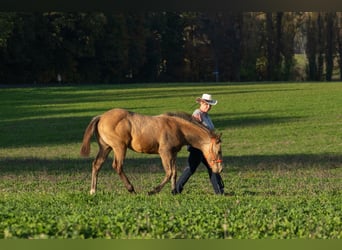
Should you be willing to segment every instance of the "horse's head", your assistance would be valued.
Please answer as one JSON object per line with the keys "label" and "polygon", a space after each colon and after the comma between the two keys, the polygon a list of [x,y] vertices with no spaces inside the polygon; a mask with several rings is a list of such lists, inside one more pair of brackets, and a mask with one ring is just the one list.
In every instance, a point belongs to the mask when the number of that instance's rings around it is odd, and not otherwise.
{"label": "horse's head", "polygon": [[208,163],[214,174],[215,173],[221,173],[223,168],[223,161],[221,147],[221,136],[222,134],[218,135],[215,135],[215,136],[211,138],[211,140],[207,153],[205,153],[205,156]]}

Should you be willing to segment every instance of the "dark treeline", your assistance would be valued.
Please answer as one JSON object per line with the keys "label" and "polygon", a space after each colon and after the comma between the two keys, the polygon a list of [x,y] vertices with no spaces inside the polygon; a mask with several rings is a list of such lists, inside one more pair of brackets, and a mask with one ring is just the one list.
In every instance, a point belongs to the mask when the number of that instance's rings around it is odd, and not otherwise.
{"label": "dark treeline", "polygon": [[99,12],[83,13],[50,12],[44,13],[24,13],[2,12],[0,16],[0,83],[54,83],[58,82],[79,83],[169,82],[174,81],[182,82],[197,81],[293,81],[302,80],[329,81],[335,78],[342,79],[342,13],[312,12],[277,12],[273,13],[259,12],[208,13],[190,12],[160,12],[104,13]]}

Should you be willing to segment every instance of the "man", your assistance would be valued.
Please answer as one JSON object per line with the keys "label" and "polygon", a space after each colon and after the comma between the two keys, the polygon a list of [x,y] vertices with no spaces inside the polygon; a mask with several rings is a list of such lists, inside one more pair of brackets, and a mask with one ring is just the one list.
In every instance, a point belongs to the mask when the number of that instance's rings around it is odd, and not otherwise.
{"label": "man", "polygon": [[[200,150],[189,145],[188,150],[190,153],[188,157],[188,164],[189,166],[184,169],[184,171],[176,183],[176,188],[173,192],[174,194],[181,193],[184,186],[191,176],[194,173],[201,162],[207,167],[209,178],[212,184],[215,194],[224,194],[224,185],[220,174],[213,173],[203,154]],[[214,126],[212,121],[208,114],[212,107],[212,106],[217,104],[219,102],[216,100],[214,100],[210,94],[203,94],[201,98],[200,97],[196,98],[196,102],[200,104],[199,108],[194,111],[192,115],[196,119],[210,130],[214,130]]]}

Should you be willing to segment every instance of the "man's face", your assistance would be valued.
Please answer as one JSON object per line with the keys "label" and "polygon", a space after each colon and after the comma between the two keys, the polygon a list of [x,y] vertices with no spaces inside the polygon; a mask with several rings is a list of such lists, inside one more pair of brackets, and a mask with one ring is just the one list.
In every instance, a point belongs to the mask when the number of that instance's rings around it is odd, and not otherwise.
{"label": "man's face", "polygon": [[207,112],[211,109],[211,105],[207,103],[202,101],[201,103],[200,110],[203,112]]}

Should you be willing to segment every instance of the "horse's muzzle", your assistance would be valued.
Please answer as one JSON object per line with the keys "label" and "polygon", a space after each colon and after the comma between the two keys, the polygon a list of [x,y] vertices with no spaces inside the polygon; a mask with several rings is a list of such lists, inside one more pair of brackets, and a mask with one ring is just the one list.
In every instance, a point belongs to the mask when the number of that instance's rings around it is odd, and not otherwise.
{"label": "horse's muzzle", "polygon": [[223,164],[220,163],[219,166],[218,171],[219,175],[223,170]]}
{"label": "horse's muzzle", "polygon": [[213,172],[216,173],[220,174],[222,172],[223,168],[223,162],[222,160],[218,160],[214,162],[212,169]]}

